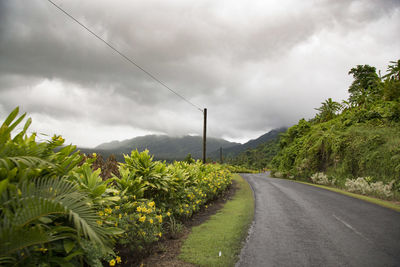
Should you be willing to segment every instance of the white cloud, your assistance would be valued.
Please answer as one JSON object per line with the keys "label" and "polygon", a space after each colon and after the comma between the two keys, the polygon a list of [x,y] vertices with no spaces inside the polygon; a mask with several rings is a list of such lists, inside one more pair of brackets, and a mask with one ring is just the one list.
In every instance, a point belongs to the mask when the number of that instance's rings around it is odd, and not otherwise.
{"label": "white cloud", "polygon": [[[268,1],[158,1],[104,1],[56,1],[63,7],[169,86],[202,108],[207,107],[209,111],[209,134],[238,141],[254,138],[270,129],[295,123],[302,117],[311,118],[322,101],[330,97],[338,101],[345,99],[351,79],[346,73],[358,64],[370,64],[384,71],[390,60],[396,60],[400,52],[400,6],[398,1],[296,1],[292,0]],[[18,105],[38,121],[34,129],[60,133],[77,145],[92,146],[104,141],[128,138],[145,133],[202,134],[202,114],[128,63],[47,2],[38,0],[28,1],[16,0],[0,2],[0,119]]]}

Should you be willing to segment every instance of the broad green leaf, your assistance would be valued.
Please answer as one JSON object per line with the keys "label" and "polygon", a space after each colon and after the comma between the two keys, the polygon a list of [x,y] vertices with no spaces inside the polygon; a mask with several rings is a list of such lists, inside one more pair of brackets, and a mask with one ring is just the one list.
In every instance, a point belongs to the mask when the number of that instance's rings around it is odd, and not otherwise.
{"label": "broad green leaf", "polygon": [[73,258],[80,255],[84,255],[84,252],[82,250],[78,250],[74,252],[64,258],[64,260],[69,261]]}
{"label": "broad green leaf", "polygon": [[3,180],[0,182],[0,197],[3,192],[4,191],[6,190],[9,180],[8,178]]}
{"label": "broad green leaf", "polygon": [[63,242],[64,249],[67,254],[70,253],[75,246],[75,242],[69,239],[65,239]]}
{"label": "broad green leaf", "polygon": [[52,221],[49,217],[43,216],[44,217],[40,217],[39,220],[41,222],[45,224],[47,224],[52,223],[53,219]]}
{"label": "broad green leaf", "polygon": [[97,197],[102,195],[105,192],[107,187],[105,186],[107,185],[100,185],[98,186],[90,193],[94,196],[92,197]]}
{"label": "broad green leaf", "polygon": [[123,234],[125,231],[123,229],[115,227],[109,227],[105,229],[107,232],[113,234],[111,235],[116,235]]}

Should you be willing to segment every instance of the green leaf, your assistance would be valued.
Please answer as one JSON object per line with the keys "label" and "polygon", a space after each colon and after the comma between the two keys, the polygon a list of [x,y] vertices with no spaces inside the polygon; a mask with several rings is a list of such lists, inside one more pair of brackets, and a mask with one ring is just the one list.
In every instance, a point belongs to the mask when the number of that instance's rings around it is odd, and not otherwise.
{"label": "green leaf", "polygon": [[53,223],[52,222],[52,221],[49,217],[43,216],[44,217],[40,217],[39,220],[41,222],[45,224]]}
{"label": "green leaf", "polygon": [[15,118],[18,115],[19,111],[19,107],[16,107],[9,115],[4,122],[3,125],[9,126],[11,123]]}
{"label": "green leaf", "polygon": [[8,178],[0,182],[0,196],[2,193],[7,187],[9,181]]}
{"label": "green leaf", "polygon": [[64,249],[67,254],[69,254],[75,246],[75,242],[69,239],[65,239],[63,242]]}
{"label": "green leaf", "polygon": [[107,186],[106,188],[106,185],[102,184],[104,185],[100,185],[95,188],[91,193],[93,196],[93,197],[97,197],[102,195],[106,190]]}
{"label": "green leaf", "polygon": [[113,234],[111,235],[116,235],[123,234],[125,231],[123,229],[115,227],[109,227],[105,229],[107,232]]}
{"label": "green leaf", "polygon": [[80,255],[84,255],[84,252],[82,250],[78,250],[74,252],[64,258],[64,260],[69,261],[73,258]]}

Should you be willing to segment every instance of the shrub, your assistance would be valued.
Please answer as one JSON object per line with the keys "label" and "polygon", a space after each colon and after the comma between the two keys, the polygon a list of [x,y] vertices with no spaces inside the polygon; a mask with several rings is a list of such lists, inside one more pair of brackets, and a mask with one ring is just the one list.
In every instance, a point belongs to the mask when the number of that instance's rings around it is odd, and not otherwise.
{"label": "shrub", "polygon": [[[60,136],[55,136],[46,142],[37,142],[35,133],[30,136],[25,135],[32,120],[28,119],[23,129],[12,138],[11,133],[24,118],[25,114],[18,118],[18,107],[7,118],[0,128],[0,266],[10,266],[27,264],[38,265],[44,262],[54,265],[77,266],[100,266],[107,261],[111,265],[122,263],[122,259],[115,251],[115,246],[128,248],[128,255],[137,254],[159,239],[169,230],[174,236],[182,229],[179,220],[189,217],[209,201],[217,197],[231,185],[232,174],[222,166],[217,164],[202,165],[200,161],[190,164],[178,161],[168,166],[165,162],[154,161],[147,151],[142,152],[132,151],[131,155],[125,155],[125,163],[106,167],[107,173],[101,170],[101,162],[95,154],[88,157],[76,152],[76,147],[71,145],[60,148],[65,140]],[[163,222],[168,219],[170,224]]]}
{"label": "shrub", "polygon": [[327,176],[327,175],[321,172],[317,173],[316,173],[310,177],[313,183],[324,185],[329,185],[334,184],[334,181],[330,181]]}
{"label": "shrub", "polygon": [[353,180],[351,179],[347,179],[345,183],[345,187],[348,191],[361,194],[368,195],[372,194],[373,195],[386,198],[389,198],[393,196],[393,193],[392,188],[395,181],[394,180],[388,184],[385,184],[381,181],[376,182],[372,183],[373,182],[367,182],[373,180],[369,177],[364,178],[360,177],[358,178]]}

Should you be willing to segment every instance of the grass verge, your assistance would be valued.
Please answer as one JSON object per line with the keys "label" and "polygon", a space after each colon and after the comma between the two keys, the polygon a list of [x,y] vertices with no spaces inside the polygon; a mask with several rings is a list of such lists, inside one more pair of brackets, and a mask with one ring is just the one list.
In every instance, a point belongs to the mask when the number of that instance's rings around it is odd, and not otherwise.
{"label": "grass verge", "polygon": [[301,181],[291,180],[293,181],[321,188],[335,192],[342,194],[359,199],[372,203],[400,212],[400,205],[396,204],[392,202],[383,200],[368,196],[353,193],[340,189],[332,187],[321,185],[314,184]]}
{"label": "grass verge", "polygon": [[238,184],[239,188],[236,192],[234,197],[224,205],[224,207],[203,224],[192,228],[192,232],[185,241],[181,249],[180,259],[200,266],[234,266],[237,260],[243,241],[246,236],[254,215],[254,200],[252,191],[248,183],[236,173],[234,177]]}

